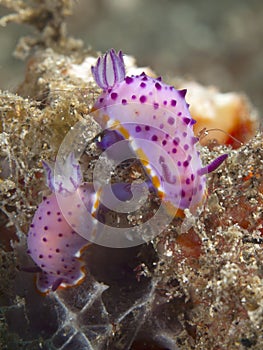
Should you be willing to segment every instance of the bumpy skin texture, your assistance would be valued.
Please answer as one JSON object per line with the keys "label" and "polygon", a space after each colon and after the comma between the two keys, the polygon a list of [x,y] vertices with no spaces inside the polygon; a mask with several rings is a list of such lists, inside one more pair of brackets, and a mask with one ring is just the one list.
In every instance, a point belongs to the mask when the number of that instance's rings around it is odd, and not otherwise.
{"label": "bumpy skin texture", "polygon": [[[185,100],[186,90],[177,90],[173,87],[163,83],[160,78],[156,79],[147,76],[143,73],[139,76],[125,76],[118,73],[124,69],[124,64],[120,53],[116,54],[114,49],[97,60],[97,65],[91,69],[98,85],[104,90],[94,105],[93,112],[94,117],[104,129],[109,128],[116,131],[124,138],[129,140],[132,150],[137,154],[145,168],[153,184],[158,190],[163,199],[174,208],[183,210],[187,208],[195,208],[201,203],[206,191],[206,179],[204,175],[219,166],[226,157],[226,154],[208,167],[202,167],[202,162],[196,146],[198,139],[194,136],[193,127],[194,122],[189,111],[189,106]],[[112,144],[116,140],[116,135],[113,134]]]}

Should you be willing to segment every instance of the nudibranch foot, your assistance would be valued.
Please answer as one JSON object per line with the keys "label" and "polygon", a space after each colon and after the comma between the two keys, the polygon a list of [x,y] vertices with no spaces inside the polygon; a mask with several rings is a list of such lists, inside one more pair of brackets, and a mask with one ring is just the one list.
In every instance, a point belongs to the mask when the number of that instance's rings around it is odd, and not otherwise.
{"label": "nudibranch foot", "polygon": [[37,275],[37,281],[36,283],[38,291],[43,294],[47,294],[51,291],[56,291],[59,287],[64,288],[73,286],[78,284],[83,280],[85,276],[84,272],[82,272],[82,265],[83,265],[80,261],[76,259],[75,266],[74,265],[75,270],[79,270],[81,272],[77,275],[79,276],[74,276],[74,275],[66,277],[65,276],[61,277],[60,276],[56,274],[52,274],[45,271],[43,271]]}

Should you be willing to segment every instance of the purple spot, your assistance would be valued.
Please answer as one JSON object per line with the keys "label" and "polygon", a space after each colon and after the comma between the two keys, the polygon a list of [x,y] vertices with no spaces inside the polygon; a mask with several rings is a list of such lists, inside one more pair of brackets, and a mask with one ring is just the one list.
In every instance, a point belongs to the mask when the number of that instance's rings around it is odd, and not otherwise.
{"label": "purple spot", "polygon": [[58,220],[56,221],[61,222],[62,220],[62,218],[58,218]]}
{"label": "purple spot", "polygon": [[175,148],[173,148],[172,151],[172,153],[177,153],[177,149]]}
{"label": "purple spot", "polygon": [[99,101],[101,104],[104,100],[104,98],[100,98]]}
{"label": "purple spot", "polygon": [[125,80],[126,84],[131,84],[133,82],[133,78],[129,77],[126,77]]}
{"label": "purple spot", "polygon": [[158,82],[155,83],[155,87],[157,90],[161,90],[162,88],[161,84]]}
{"label": "purple spot", "polygon": [[112,93],[111,94],[111,98],[112,100],[116,100],[118,96],[118,94],[114,92]]}
{"label": "purple spot", "polygon": [[132,99],[135,100],[136,99],[136,95],[132,95]]}
{"label": "purple spot", "polygon": [[164,100],[163,103],[165,105],[167,105],[167,100]]}
{"label": "purple spot", "polygon": [[185,182],[186,182],[187,185],[191,184],[190,183],[190,179],[188,177]]}
{"label": "purple spot", "polygon": [[171,106],[175,107],[177,103],[177,101],[173,99],[171,101]]}
{"label": "purple spot", "polygon": [[40,217],[38,217],[39,220],[43,220],[42,219],[41,215]]}
{"label": "purple spot", "polygon": [[145,74],[144,72],[144,77],[140,80],[144,81],[148,81],[148,79],[146,75]]}
{"label": "purple spot", "polygon": [[146,87],[146,83],[142,82],[140,85],[141,88],[145,88]]}
{"label": "purple spot", "polygon": [[188,161],[184,161],[183,164],[184,167],[186,167],[190,164],[189,163]]}
{"label": "purple spot", "polygon": [[185,132],[183,132],[183,137],[186,137],[187,135],[187,133]]}
{"label": "purple spot", "polygon": [[147,99],[145,95],[141,95],[143,96],[140,96],[140,101],[141,103],[145,103]]}
{"label": "purple spot", "polygon": [[177,115],[180,116],[183,114],[180,112],[178,112]]}
{"label": "purple spot", "polygon": [[50,215],[52,213],[49,211],[48,210],[47,215]]}
{"label": "purple spot", "polygon": [[57,248],[55,251],[57,252],[55,253],[59,253],[60,251],[61,250]]}
{"label": "purple spot", "polygon": [[135,128],[136,133],[137,132],[141,132],[141,128],[138,124]]}
{"label": "purple spot", "polygon": [[127,100],[126,99],[122,99],[122,103],[123,105],[127,105]]}
{"label": "purple spot", "polygon": [[58,234],[59,237],[63,237],[63,234],[61,233]]}
{"label": "purple spot", "polygon": [[195,178],[194,174],[191,174],[191,179],[193,182]]}
{"label": "purple spot", "polygon": [[58,217],[60,214],[61,216],[61,212],[57,212]]}
{"label": "purple spot", "polygon": [[188,150],[189,149],[189,145],[187,144],[184,145],[184,150]]}
{"label": "purple spot", "polygon": [[42,259],[43,257],[42,253],[41,255],[40,253],[39,258]]}
{"label": "purple spot", "polygon": [[77,204],[77,208],[80,208],[81,206],[81,204]]}
{"label": "purple spot", "polygon": [[46,201],[46,204],[50,204],[50,201]]}
{"label": "purple spot", "polygon": [[66,244],[67,249],[70,245],[68,244]]}
{"label": "purple spot", "polygon": [[162,144],[164,147],[167,143],[167,141],[165,140],[164,141],[163,139]]}
{"label": "purple spot", "polygon": [[177,164],[179,166],[181,166],[181,161],[178,161]]}
{"label": "purple spot", "polygon": [[33,228],[34,226],[34,224],[31,224],[30,227]]}
{"label": "purple spot", "polygon": [[202,185],[200,183],[199,188],[200,192],[202,189]]}
{"label": "purple spot", "polygon": [[150,129],[150,128],[147,124],[145,127],[146,132],[147,131],[151,130]]}
{"label": "purple spot", "polygon": [[48,226],[45,226],[44,229],[46,232],[48,230]]}
{"label": "purple spot", "polygon": [[66,265],[64,265],[64,268],[67,269],[69,267]]}
{"label": "purple spot", "polygon": [[162,77],[161,76],[155,79],[158,81],[162,81]]}
{"label": "purple spot", "polygon": [[169,117],[168,119],[168,123],[171,125],[173,125],[175,121],[176,120],[172,117]]}
{"label": "purple spot", "polygon": [[182,198],[184,198],[186,194],[184,190],[182,190],[181,193]]}
{"label": "purple spot", "polygon": [[190,124],[191,121],[192,120],[186,117],[184,117],[183,120],[186,125]]}
{"label": "purple spot", "polygon": [[162,122],[160,125],[160,129],[163,129],[164,128],[164,124]]}
{"label": "purple spot", "polygon": [[173,143],[176,147],[177,145],[178,147],[180,140],[177,136],[175,139],[174,137]]}
{"label": "purple spot", "polygon": [[155,135],[153,135],[151,139],[153,140],[151,141],[157,141],[158,139],[159,138]]}
{"label": "purple spot", "polygon": [[47,242],[47,238],[45,237],[41,240],[43,240],[43,242]]}
{"label": "purple spot", "polygon": [[155,110],[157,110],[159,108],[159,104],[155,102],[153,105]]}
{"label": "purple spot", "polygon": [[43,196],[43,201],[44,201],[48,198],[46,196]]}
{"label": "purple spot", "polygon": [[48,255],[48,258],[51,259],[52,257],[52,255]]}

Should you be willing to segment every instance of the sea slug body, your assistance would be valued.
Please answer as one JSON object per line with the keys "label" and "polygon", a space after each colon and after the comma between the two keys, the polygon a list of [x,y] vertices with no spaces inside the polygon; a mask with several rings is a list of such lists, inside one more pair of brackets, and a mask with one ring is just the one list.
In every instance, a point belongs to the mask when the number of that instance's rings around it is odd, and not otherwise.
{"label": "sea slug body", "polygon": [[[64,287],[78,284],[85,277],[83,263],[80,259],[81,252],[89,243],[87,240],[78,234],[78,230],[82,216],[87,217],[87,212],[91,212],[95,194],[92,184],[80,184],[81,178],[79,172],[79,167],[71,156],[67,161],[67,170],[71,170],[72,174],[65,174],[64,182],[55,183],[53,173],[50,167],[45,163],[47,173],[49,186],[54,192],[43,200],[35,213],[28,235],[27,241],[29,254],[39,268],[37,276],[37,288],[42,293],[46,293],[51,290],[54,291],[60,286]],[[92,220],[86,228],[88,234],[94,229]],[[85,220],[86,225],[88,220]]]}
{"label": "sea slug body", "polygon": [[[113,49],[98,59],[96,66],[91,69],[96,82],[103,90],[93,108],[93,116],[102,128],[116,131],[125,139],[130,140],[130,146],[141,161],[153,184],[169,207],[182,211],[187,208],[194,209],[201,203],[206,193],[206,179],[204,175],[216,169],[226,158],[226,154],[219,157],[206,167],[203,166],[196,144],[199,140],[194,136],[193,127],[194,121],[190,115],[189,106],[185,101],[186,90],[178,90],[162,82],[161,78],[154,79],[144,74],[133,76],[125,76],[125,69],[122,52],[116,53]],[[117,139],[114,133],[112,142]],[[106,141],[110,144],[110,135]]]}
{"label": "sea slug body", "polygon": [[[132,199],[133,195],[131,184],[123,183],[108,184],[103,187],[100,198],[102,202],[98,201],[98,197],[92,183],[82,183],[82,177],[79,165],[72,154],[71,154],[57,172],[55,177],[53,168],[43,161],[47,176],[47,183],[52,192],[49,196],[43,198],[34,215],[28,234],[27,239],[28,253],[36,264],[38,266],[31,268],[24,268],[25,271],[37,272],[37,289],[44,294],[54,291],[59,287],[70,287],[78,284],[85,278],[85,273],[84,262],[80,259],[83,249],[87,247],[97,236],[98,232],[103,235],[103,216],[110,210],[102,204],[109,203],[113,210],[123,206],[124,203]],[[144,184],[134,185],[139,193],[143,190]]]}

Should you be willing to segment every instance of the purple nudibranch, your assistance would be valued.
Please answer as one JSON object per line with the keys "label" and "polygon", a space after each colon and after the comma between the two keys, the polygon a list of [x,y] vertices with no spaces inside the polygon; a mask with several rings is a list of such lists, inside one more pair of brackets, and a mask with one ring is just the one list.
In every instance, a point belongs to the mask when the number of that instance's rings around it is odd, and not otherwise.
{"label": "purple nudibranch", "polygon": [[[117,53],[112,49],[102,57],[97,60],[96,66],[91,69],[96,82],[103,90],[96,102],[93,109],[93,116],[103,129],[110,129],[116,132],[125,139],[130,141],[130,147],[140,159],[154,186],[165,201],[169,203],[174,208],[183,210],[187,208],[194,209],[201,203],[206,193],[206,179],[205,174],[216,169],[227,158],[226,154],[215,159],[210,165],[203,167],[201,158],[196,144],[198,140],[193,133],[193,125],[196,121],[190,116],[189,107],[185,99],[187,90],[177,90],[173,87],[162,82],[161,78],[156,79],[148,76],[144,73],[140,75],[125,76],[125,67],[121,51]],[[106,134],[108,143],[115,143],[116,134]]]}
{"label": "purple nudibranch", "polygon": [[[98,220],[102,223],[105,214],[109,209],[99,202],[99,207],[95,210],[94,205],[97,200],[96,193],[92,184],[83,182],[80,168],[73,154],[70,154],[63,166],[58,166],[60,172],[55,176],[53,168],[47,163],[42,164],[46,171],[47,179],[47,183],[52,192],[49,196],[43,198],[34,215],[27,237],[28,253],[35,262],[37,266],[20,268],[23,271],[37,273],[37,289],[42,293],[48,293],[55,290],[59,287],[65,287],[77,285],[84,279],[85,275],[84,262],[80,259],[83,249],[90,244],[89,238],[97,231]],[[130,183],[116,183],[107,185],[101,189],[101,198],[106,196],[113,205],[115,199],[125,202],[131,199],[133,195]],[[114,196],[111,198],[109,190],[111,186]],[[97,220],[92,217],[94,213]]]}
{"label": "purple nudibranch", "polygon": [[[128,140],[130,148],[140,160],[148,175],[149,179],[146,183],[148,188],[158,193],[172,208],[182,210],[188,208],[193,210],[204,200],[206,193],[206,174],[218,168],[227,157],[225,153],[204,167],[197,146],[198,138],[194,136],[193,127],[195,120],[190,116],[189,107],[185,99],[187,90],[177,90],[173,87],[162,82],[161,78],[156,79],[148,76],[144,73],[134,76],[125,76],[125,67],[122,52],[117,53],[112,49],[102,57],[98,58],[96,65],[92,69],[92,73],[97,84],[104,90],[94,105],[93,112],[94,117],[104,130],[101,140],[96,142],[104,151],[114,144],[122,140]],[[97,228],[96,221],[92,215],[99,217],[99,210],[95,211],[95,203],[101,205],[103,215],[106,210],[100,202],[103,197],[109,197],[107,190],[96,193],[92,184],[83,182],[80,166],[72,152],[63,165],[58,167],[56,177],[53,168],[47,163],[43,162],[47,177],[47,184],[53,193],[42,200],[34,216],[27,239],[29,254],[38,266],[24,269],[38,272],[37,287],[43,293],[54,291],[60,286],[64,287],[78,284],[84,277],[84,267],[80,257],[82,251],[89,243],[88,239]],[[130,200],[132,196],[130,183],[119,183],[112,186],[113,192],[117,199],[124,201]],[[89,216],[89,220],[83,219]],[[78,233],[80,228],[82,235]]]}

